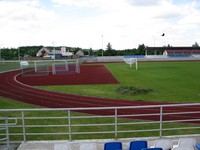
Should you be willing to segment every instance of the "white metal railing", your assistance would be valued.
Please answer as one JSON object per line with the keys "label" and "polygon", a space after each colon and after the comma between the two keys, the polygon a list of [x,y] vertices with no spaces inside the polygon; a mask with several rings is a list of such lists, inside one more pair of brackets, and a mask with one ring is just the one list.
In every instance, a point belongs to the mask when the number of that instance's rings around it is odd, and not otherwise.
{"label": "white metal railing", "polygon": [[[27,109],[0,109],[0,115],[8,116],[9,127],[12,131],[9,134],[14,140],[16,136],[19,141],[20,137],[22,141],[35,140],[41,140],[50,139],[54,140],[61,139],[73,140],[77,139],[98,138],[121,138],[143,136],[153,136],[157,137],[172,136],[175,134],[199,134],[200,125],[200,103],[193,104],[180,104],[158,105],[115,107],[105,107],[83,108],[49,108]],[[1,136],[6,134],[1,133]]]}
{"label": "white metal railing", "polygon": [[[9,142],[9,133],[8,122],[8,118],[6,117],[4,118],[0,118],[0,130],[1,136],[0,137],[0,141],[1,145],[0,143],[0,149],[3,150],[9,150],[10,145]],[[5,134],[2,134],[3,133]]]}

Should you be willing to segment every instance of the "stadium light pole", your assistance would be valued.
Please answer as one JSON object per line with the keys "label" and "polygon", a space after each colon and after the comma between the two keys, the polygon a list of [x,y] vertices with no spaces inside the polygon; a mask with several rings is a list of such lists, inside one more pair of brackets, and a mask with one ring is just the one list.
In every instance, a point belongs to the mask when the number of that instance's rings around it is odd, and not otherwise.
{"label": "stadium light pole", "polygon": [[1,53],[1,44],[0,47],[0,62],[2,58]]}
{"label": "stadium light pole", "polygon": [[153,42],[155,48],[155,36],[153,36]]}
{"label": "stadium light pole", "polygon": [[18,59],[20,62],[20,49],[18,45]]}
{"label": "stadium light pole", "polygon": [[102,38],[102,58],[103,56],[103,35],[101,36]]}
{"label": "stadium light pole", "polygon": [[[155,36],[154,35],[153,38],[153,42],[155,48],[156,40]],[[165,35],[165,33],[161,33],[163,34],[160,36],[164,37]]]}

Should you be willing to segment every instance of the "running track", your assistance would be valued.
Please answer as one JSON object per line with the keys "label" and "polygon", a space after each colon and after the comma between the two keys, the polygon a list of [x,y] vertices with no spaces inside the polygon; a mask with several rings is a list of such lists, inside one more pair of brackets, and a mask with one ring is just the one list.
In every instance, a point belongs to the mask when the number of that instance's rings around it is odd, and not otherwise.
{"label": "running track", "polygon": [[[152,105],[156,105],[165,104],[167,103],[155,102],[148,102],[133,100],[132,101],[128,100],[120,100],[104,98],[91,97],[87,96],[81,96],[77,95],[60,93],[51,91],[44,90],[35,88],[20,81],[18,81],[22,79],[21,75],[21,71],[17,70],[17,71],[6,72],[4,73],[0,73],[0,96],[31,104],[51,108],[69,108],[92,107],[101,107],[124,106],[129,106]],[[146,114],[155,113],[159,112],[159,109],[149,109],[125,109],[127,111],[121,110],[117,113],[121,114],[146,113]],[[200,109],[200,105],[196,106],[192,106],[173,108],[165,108],[164,112],[173,112],[186,111],[184,110],[199,111]],[[199,112],[197,115],[190,114],[184,115],[175,115],[164,118],[165,120],[180,119],[196,118],[200,118]],[[102,73],[105,70],[106,78],[110,77],[109,73],[107,69],[100,67],[100,74],[98,74],[98,70],[94,70],[94,75],[99,79],[94,81],[99,82],[102,80],[102,85],[105,78],[100,79],[97,75],[104,76]],[[82,66],[81,71],[80,75],[77,77],[83,76],[81,77],[86,77],[88,73],[92,74],[93,71],[90,68]],[[150,116],[143,119],[158,120],[160,117]],[[105,115],[113,114],[113,111],[105,111],[100,114]],[[33,85],[37,81],[29,80],[27,76],[25,82],[32,83]],[[87,111],[87,113],[98,114],[101,112],[93,110],[94,111]],[[111,79],[115,85],[119,82],[114,79],[109,78],[108,83]],[[84,78],[84,82],[88,79],[88,84],[91,78]],[[57,78],[56,83],[58,83],[59,78]],[[73,83],[71,78],[70,83],[71,84]],[[61,79],[63,84],[65,82]],[[71,76],[73,79],[73,75],[68,75]],[[81,73],[84,73],[85,71],[86,75]],[[142,120],[142,117],[138,118]],[[97,66],[102,66],[101,64]],[[48,76],[52,78],[52,76]],[[77,81],[77,79],[73,81]],[[46,78],[47,79],[48,75]]]}

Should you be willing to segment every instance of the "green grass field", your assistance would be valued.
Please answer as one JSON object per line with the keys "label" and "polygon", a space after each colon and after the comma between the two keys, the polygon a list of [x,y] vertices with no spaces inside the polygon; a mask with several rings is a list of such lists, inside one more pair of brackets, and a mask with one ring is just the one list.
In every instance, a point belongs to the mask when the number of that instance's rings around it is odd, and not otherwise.
{"label": "green grass field", "polygon": [[[133,67],[132,69],[127,65],[123,63],[106,64],[106,66],[120,83],[121,84],[99,85],[79,85],[57,86],[51,86],[39,87],[41,88],[65,93],[69,93],[82,95],[102,97],[118,99],[139,100],[153,101],[174,102],[200,102],[200,88],[199,84],[200,80],[200,62],[139,62],[139,69],[136,71]],[[145,95],[138,95],[134,96],[124,95],[117,94],[115,91],[117,87],[122,86],[134,86],[144,88],[150,88],[154,91]]]}
{"label": "green grass field", "polygon": [[15,69],[19,69],[20,67],[19,63],[15,62],[3,62],[5,63],[1,62],[0,63],[0,72],[11,70]]}

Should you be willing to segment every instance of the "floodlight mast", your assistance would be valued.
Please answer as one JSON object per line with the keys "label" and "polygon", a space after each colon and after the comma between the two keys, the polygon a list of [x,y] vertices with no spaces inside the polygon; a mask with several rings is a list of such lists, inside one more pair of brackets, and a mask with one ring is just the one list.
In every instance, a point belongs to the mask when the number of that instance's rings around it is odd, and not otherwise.
{"label": "floodlight mast", "polygon": [[103,56],[103,34],[102,36],[102,58]]}
{"label": "floodlight mast", "polygon": [[20,47],[18,45],[18,59],[20,63]]}
{"label": "floodlight mast", "polygon": [[[153,38],[153,44],[155,48],[155,40],[156,40],[154,35]],[[160,36],[164,37],[165,35],[165,33],[161,33],[163,34]]]}
{"label": "floodlight mast", "polygon": [[0,46],[0,62],[1,60],[1,44]]}

